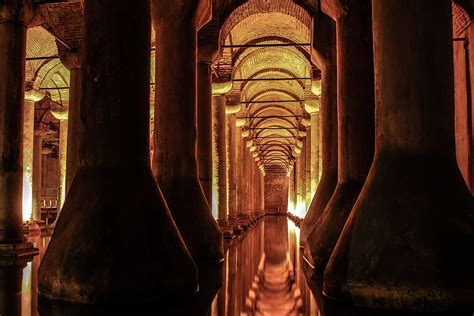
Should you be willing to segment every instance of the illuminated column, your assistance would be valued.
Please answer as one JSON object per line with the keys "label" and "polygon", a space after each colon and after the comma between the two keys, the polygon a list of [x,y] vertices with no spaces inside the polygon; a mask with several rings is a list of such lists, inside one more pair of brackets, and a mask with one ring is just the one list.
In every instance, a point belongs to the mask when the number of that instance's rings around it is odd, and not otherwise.
{"label": "illuminated column", "polygon": [[31,20],[33,13],[30,7],[18,0],[0,2],[0,119],[0,246],[0,254],[17,256],[19,253],[30,252],[34,249],[32,243],[27,243],[22,234],[22,158],[24,91],[26,40],[26,24]]}
{"label": "illuminated column", "polygon": [[322,156],[321,162],[323,166],[320,181],[305,217],[301,224],[300,239],[302,245],[304,246],[308,235],[314,227],[317,220],[325,209],[328,202],[332,196],[337,183],[338,169],[338,133],[337,110],[337,94],[336,33],[334,20],[320,12],[314,19],[314,24],[313,29],[318,40],[313,42],[316,60],[322,74],[321,84],[322,88],[321,94],[320,113],[320,138],[321,140],[320,149]]}
{"label": "illuminated column", "polygon": [[35,131],[34,130],[33,151],[33,187],[33,198],[32,221],[36,222],[41,220],[41,190],[42,186],[41,182],[42,178],[42,167],[43,145],[43,141],[44,131],[40,129]]}
{"label": "illuminated column", "polygon": [[310,127],[306,127],[306,135],[304,147],[305,149],[306,156],[305,163],[306,161],[305,168],[305,179],[306,177],[305,186],[306,190],[305,197],[305,213],[306,213],[311,201],[312,195],[312,185],[311,187],[312,181],[311,169],[312,163],[312,145],[311,143],[313,138],[311,132],[313,128],[311,125]]}
{"label": "illuminated column", "polygon": [[210,0],[190,1],[161,0],[154,1],[155,7],[153,11],[155,18],[156,39],[159,44],[156,50],[155,121],[155,143],[153,163],[153,172],[162,190],[177,225],[187,246],[198,265],[205,261],[220,261],[223,256],[222,234],[212,215],[198,177],[196,125],[196,95],[197,31],[208,18]]}
{"label": "illuminated column", "polygon": [[[262,173],[260,173],[260,186],[261,190],[260,197],[260,211],[262,212],[261,215],[263,215],[265,211],[265,205],[264,201],[265,191],[264,178],[264,174]],[[284,211],[286,211],[285,209]]]}
{"label": "illuminated column", "polygon": [[236,214],[235,212],[236,219],[234,222],[234,232],[239,232],[243,229],[240,225],[241,221],[240,220],[242,215],[243,207],[242,184],[243,152],[245,148],[243,145],[243,140],[241,134],[242,120],[245,124],[245,120],[243,119],[236,118],[235,133],[235,155],[236,159],[235,168],[235,174],[236,196]]}
{"label": "illuminated column", "polygon": [[317,189],[319,183],[320,177],[320,131],[319,133],[320,127],[319,111],[320,109],[319,100],[312,102],[305,102],[305,109],[310,115],[311,126],[309,135],[310,160],[309,162],[310,180],[311,178],[310,185],[311,198],[313,197]]}
{"label": "illuminated column", "polygon": [[37,221],[38,208],[37,191],[41,184],[41,174],[34,171],[35,166],[41,168],[41,162],[42,150],[35,150],[35,141],[37,141],[35,133],[35,103],[43,99],[45,95],[36,90],[31,90],[25,91],[25,96],[23,112],[23,221]]}
{"label": "illuminated column", "polygon": [[305,258],[313,257],[315,271],[319,276],[323,273],[329,259],[349,215],[357,199],[368,174],[374,155],[374,89],[373,56],[370,0],[364,0],[353,4],[346,15],[342,15],[337,21],[338,63],[338,124],[339,130],[338,183],[334,194],[323,213],[316,223],[307,240],[309,247],[305,247]]}
{"label": "illuminated column", "polygon": [[197,94],[197,146],[198,166],[199,180],[209,205],[214,209],[213,202],[213,160],[212,117],[212,86],[210,64],[209,62],[199,61],[197,68],[197,87],[198,85]]}
{"label": "illuminated column", "polygon": [[[178,232],[150,168],[149,132],[150,54],[150,1],[140,1],[131,6],[129,2],[84,0],[84,36],[83,51],[84,73],[81,102],[81,127],[82,135],[80,145],[79,167],[75,175],[49,245],[39,268],[39,293],[45,298],[92,304],[121,303],[125,296],[130,304],[148,302],[155,298],[182,295],[192,295],[197,289],[197,273],[196,268]],[[144,269],[143,262],[154,262],[153,270]],[[125,20],[129,25],[117,32]],[[140,253],[140,261],[135,257],[130,253]]]}
{"label": "illuminated column", "polygon": [[222,95],[217,96],[213,96],[213,137],[215,145],[215,152],[214,159],[217,182],[217,200],[218,220],[226,224],[227,220],[228,205],[227,200],[227,162],[226,143],[227,139],[226,132],[226,97]]}
{"label": "illuminated column", "polygon": [[410,1],[406,0],[373,0],[373,23],[376,90],[376,154],[369,176],[326,269],[324,291],[333,297],[350,296],[355,304],[366,306],[382,306],[388,309],[411,309],[415,311],[471,311],[474,305],[474,256],[474,201],[457,167],[455,154],[452,25],[451,0],[438,1],[436,6],[429,0]]}
{"label": "illuminated column", "polygon": [[[67,139],[72,141],[67,142],[66,165],[65,195],[68,191],[79,165],[80,147],[80,142],[82,135],[81,128],[81,121],[80,103],[82,91],[82,81],[81,58],[81,54],[78,52],[72,52],[68,51],[64,52],[60,49],[60,55],[61,61],[70,71],[70,80],[69,97],[67,117]],[[62,162],[60,167],[63,168]],[[65,194],[63,200],[64,203]]]}
{"label": "illuminated column", "polygon": [[60,121],[59,142],[59,178],[58,215],[59,216],[60,211],[62,208],[66,195],[66,181],[67,159],[68,137],[68,108],[56,106],[57,107],[52,107],[51,111],[54,117]]}
{"label": "illuminated column", "polygon": [[228,142],[227,146],[228,150],[228,180],[229,190],[228,203],[229,213],[228,215],[229,221],[233,221],[237,213],[236,204],[236,176],[235,178],[236,170],[236,163],[238,163],[236,160],[236,140],[235,113],[231,113],[226,116],[227,120],[227,138]]}
{"label": "illuminated column", "polygon": [[236,196],[236,216],[240,216],[242,212],[242,206],[243,202],[242,195],[242,185],[241,187],[242,177],[241,173],[243,162],[243,153],[242,142],[243,142],[241,134],[241,128],[238,124],[240,119],[236,119],[235,138],[236,150],[235,154],[236,160],[235,168]]}
{"label": "illuminated column", "polygon": [[296,181],[296,207],[297,215],[301,217],[305,214],[303,214],[304,197],[305,165],[305,157],[304,152],[302,149],[301,152],[296,161],[296,175],[295,173]]}

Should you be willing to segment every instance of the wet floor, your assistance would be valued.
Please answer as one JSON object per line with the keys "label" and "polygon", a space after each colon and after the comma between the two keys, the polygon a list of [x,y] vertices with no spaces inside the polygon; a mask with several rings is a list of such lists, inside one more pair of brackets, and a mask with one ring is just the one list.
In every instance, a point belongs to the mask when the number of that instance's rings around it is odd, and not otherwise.
{"label": "wet floor", "polygon": [[[39,300],[37,291],[38,279],[37,273],[40,262],[50,240],[50,236],[39,236],[29,238],[40,250],[40,254],[31,262],[18,262],[0,263],[0,316],[61,315],[144,315],[241,316],[260,316],[347,315],[412,315],[394,312],[359,309],[326,300],[315,285],[311,285],[313,292],[309,289],[301,267],[301,259],[299,246],[299,229],[284,216],[266,216],[249,231],[226,246],[226,255],[224,263],[218,267],[210,267],[208,271],[200,271],[200,294],[192,298],[179,298],[175,301],[158,302],[148,306],[129,306],[125,305],[117,308],[62,304]],[[149,263],[148,268],[153,270],[153,263]]]}

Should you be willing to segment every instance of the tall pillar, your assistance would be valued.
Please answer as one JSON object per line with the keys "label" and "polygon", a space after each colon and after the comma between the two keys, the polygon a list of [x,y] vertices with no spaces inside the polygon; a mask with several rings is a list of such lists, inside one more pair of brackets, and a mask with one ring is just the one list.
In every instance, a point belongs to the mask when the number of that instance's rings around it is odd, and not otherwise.
{"label": "tall pillar", "polygon": [[65,200],[66,194],[67,159],[68,137],[68,106],[59,107],[61,106],[54,106],[51,110],[52,115],[59,120],[60,124],[59,139],[59,162],[58,166],[59,182],[58,205],[58,217],[59,215]]}
{"label": "tall pillar", "polygon": [[27,243],[22,234],[22,197],[23,131],[24,88],[26,43],[26,33],[27,25],[33,17],[33,11],[24,1],[16,0],[8,0],[0,3],[0,64],[0,113],[0,165],[0,256],[17,256],[34,250],[32,243]]}
{"label": "tall pillar", "polygon": [[373,159],[374,151],[374,85],[371,16],[371,7],[370,0],[361,0],[349,7],[346,15],[342,15],[337,19],[338,67],[338,125],[339,129],[338,160],[338,184],[332,197],[323,213],[319,218],[307,239],[304,256],[314,263],[314,269],[317,276],[321,277],[342,230],[366,179]]}
{"label": "tall pillar", "polygon": [[81,125],[81,117],[80,106],[82,90],[82,81],[81,58],[80,52],[60,51],[61,62],[70,70],[70,80],[69,97],[67,117],[67,139],[72,141],[67,142],[66,163],[65,195],[68,191],[79,165],[80,147],[79,145],[82,136]]}
{"label": "tall pillar", "polygon": [[305,157],[304,150],[301,150],[301,154],[297,157],[296,164],[296,175],[295,173],[297,186],[296,189],[297,194],[296,205],[297,215],[301,217],[303,217],[304,213],[304,205],[305,183]]}
{"label": "tall pillar", "polygon": [[197,146],[198,166],[199,180],[209,205],[212,206],[213,183],[212,182],[213,176],[212,131],[212,85],[210,63],[203,61],[199,61],[197,68],[197,112]]}
{"label": "tall pillar", "polygon": [[41,200],[42,178],[42,167],[43,145],[43,139],[44,133],[41,129],[34,132],[33,149],[33,187],[33,200],[32,219],[35,223],[41,220]]}
{"label": "tall pillar", "polygon": [[[45,94],[37,90],[32,89],[28,88],[25,92],[23,115],[23,221],[29,221],[36,222],[38,219],[39,198],[41,187],[41,174],[41,170],[42,148],[42,142],[38,142],[37,136],[42,136],[35,131],[35,103],[41,100],[45,97]],[[41,145],[41,148],[36,148]]]}
{"label": "tall pillar", "polygon": [[236,206],[236,165],[238,162],[236,159],[236,131],[235,120],[236,113],[226,115],[227,121],[227,133],[228,145],[227,143],[228,151],[228,179],[229,191],[228,202],[229,212],[228,217],[230,221],[234,219],[237,213]]}
{"label": "tall pillar", "polygon": [[155,119],[155,146],[153,164],[153,172],[162,190],[177,225],[187,246],[198,265],[206,260],[219,261],[223,258],[222,233],[213,218],[198,177],[196,125],[196,97],[197,29],[202,26],[210,4],[210,0],[191,1],[162,0],[154,2],[155,6],[154,10],[156,38],[159,43],[156,50]]}
{"label": "tall pillar", "polygon": [[311,127],[310,130],[310,158],[310,179],[311,197],[314,197],[320,180],[320,131],[319,133],[320,128],[319,109],[310,112]]}
{"label": "tall pillar", "polygon": [[306,128],[306,134],[305,143],[304,147],[306,156],[305,159],[305,180],[306,178],[305,185],[306,190],[305,197],[305,214],[308,209],[311,202],[312,196],[312,181],[313,181],[311,173],[313,152],[312,140],[313,140],[311,132],[314,128],[311,126]]}
{"label": "tall pillar", "polygon": [[68,141],[67,137],[68,129],[68,122],[67,118],[60,121],[60,127],[59,150],[59,189],[58,208],[61,209],[64,203],[66,194],[66,179],[67,157],[67,151]]}
{"label": "tall pillar", "polygon": [[324,276],[324,292],[333,297],[350,296],[356,305],[422,311],[472,311],[474,306],[474,219],[474,201],[457,167],[455,154],[452,27],[451,0],[438,1],[435,7],[430,0],[373,0],[373,22],[376,92],[376,153],[370,174],[333,253]]}
{"label": "tall pillar", "polygon": [[243,158],[243,152],[242,144],[243,142],[241,134],[241,127],[236,125],[235,139],[236,149],[235,155],[236,159],[235,169],[236,191],[236,216],[240,216],[242,212],[243,203],[242,192],[242,186],[241,184],[242,180],[242,176],[241,171],[244,163]]}
{"label": "tall pillar", "polygon": [[[179,234],[150,169],[149,133],[150,19],[150,1],[135,2],[132,6],[128,2],[84,0],[84,65],[83,90],[80,107],[82,136],[80,146],[79,166],[68,193],[50,243],[39,269],[39,292],[45,298],[92,304],[122,303],[125,296],[129,303],[141,303],[153,300],[165,300],[168,296],[191,295],[197,290],[197,274],[196,268]],[[144,269],[144,262],[153,262],[154,269]],[[117,31],[124,21],[128,21],[127,27]],[[130,255],[138,252],[141,259]]]}
{"label": "tall pillar", "polygon": [[213,96],[213,137],[215,145],[215,150],[214,161],[217,173],[217,202],[218,218],[219,222],[227,222],[228,205],[227,192],[227,156],[226,145],[227,141],[226,130],[226,98],[223,94],[218,96]]}
{"label": "tall pillar", "polygon": [[319,39],[313,43],[313,47],[316,54],[315,58],[322,74],[322,85],[320,109],[321,145],[322,158],[321,162],[323,166],[321,177],[315,194],[312,200],[305,217],[301,224],[300,239],[302,245],[305,245],[307,237],[314,227],[318,219],[326,207],[333,194],[337,183],[338,171],[338,133],[337,110],[337,79],[336,48],[336,29],[334,21],[330,17],[320,12],[314,19],[314,37]]}

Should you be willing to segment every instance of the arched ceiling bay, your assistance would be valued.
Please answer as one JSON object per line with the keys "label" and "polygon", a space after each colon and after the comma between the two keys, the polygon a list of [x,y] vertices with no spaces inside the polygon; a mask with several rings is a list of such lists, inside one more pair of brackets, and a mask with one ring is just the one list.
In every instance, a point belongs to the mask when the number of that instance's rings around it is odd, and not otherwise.
{"label": "arched ceiling bay", "polygon": [[217,82],[232,81],[232,88],[228,95],[229,99],[238,100],[242,105],[237,117],[245,120],[242,134],[250,145],[246,150],[251,150],[256,163],[264,173],[276,173],[289,174],[296,158],[300,154],[304,144],[305,128],[302,124],[303,117],[307,114],[305,110],[305,100],[317,98],[311,91],[314,68],[310,56],[311,28],[311,18],[305,10],[291,0],[272,1],[260,0],[249,0],[234,11],[223,25],[221,32],[223,52],[220,59],[214,67]]}

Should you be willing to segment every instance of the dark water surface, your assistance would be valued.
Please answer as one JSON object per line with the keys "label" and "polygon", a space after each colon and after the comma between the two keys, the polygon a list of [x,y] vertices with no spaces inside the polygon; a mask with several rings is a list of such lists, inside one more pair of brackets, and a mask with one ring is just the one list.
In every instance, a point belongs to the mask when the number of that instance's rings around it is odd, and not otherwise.
{"label": "dark water surface", "polygon": [[[247,233],[226,246],[227,250],[224,263],[218,268],[211,268],[207,271],[200,271],[200,294],[196,298],[141,307],[136,306],[130,307],[121,306],[117,308],[62,304],[39,300],[37,291],[38,281],[37,271],[42,257],[49,243],[50,236],[39,236],[29,238],[40,251],[40,255],[35,257],[32,262],[11,264],[0,267],[0,316],[61,315],[208,315],[212,316],[257,315],[318,315],[316,304],[300,268],[299,229],[284,216],[267,216],[259,222]],[[154,269],[151,262],[149,268]]]}
{"label": "dark water surface", "polygon": [[[339,315],[416,315],[405,313],[361,309],[334,303],[324,298],[317,286],[311,284],[312,293],[302,272],[299,242],[299,229],[284,216],[266,216],[249,231],[226,246],[227,250],[224,263],[218,267],[209,267],[208,271],[200,271],[200,293],[194,298],[178,298],[174,301],[156,303],[150,306],[130,306],[126,305],[113,308],[92,306],[63,304],[39,300],[37,291],[38,281],[37,271],[42,257],[50,240],[50,236],[39,236],[29,238],[41,252],[30,262],[16,262],[0,263],[0,316],[63,315],[176,315],[236,316],[265,315],[271,316]],[[151,272],[154,266],[151,261],[148,267]]]}

